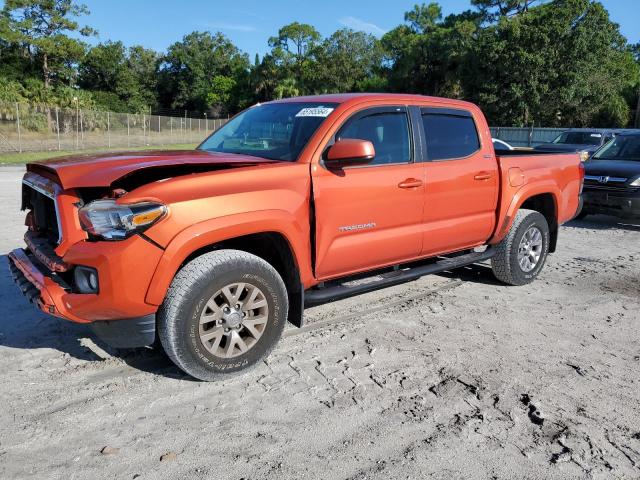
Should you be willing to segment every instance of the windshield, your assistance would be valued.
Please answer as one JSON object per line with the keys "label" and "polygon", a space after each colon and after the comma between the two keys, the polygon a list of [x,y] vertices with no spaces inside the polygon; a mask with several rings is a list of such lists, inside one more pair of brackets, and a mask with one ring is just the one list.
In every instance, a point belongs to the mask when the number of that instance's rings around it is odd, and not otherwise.
{"label": "windshield", "polygon": [[602,133],[592,132],[564,132],[554,139],[552,143],[557,144],[568,144],[591,145],[600,145],[602,137]]}
{"label": "windshield", "polygon": [[296,161],[301,151],[318,127],[333,110],[337,104],[331,103],[279,103],[260,105],[249,108],[235,117],[214,133],[201,144],[197,149],[215,152],[234,153],[255,156],[272,160],[291,161]]}
{"label": "windshield", "polygon": [[608,143],[597,152],[596,152],[592,158],[597,159],[623,160],[626,161],[640,161],[640,135],[626,135],[624,136],[619,136]]}

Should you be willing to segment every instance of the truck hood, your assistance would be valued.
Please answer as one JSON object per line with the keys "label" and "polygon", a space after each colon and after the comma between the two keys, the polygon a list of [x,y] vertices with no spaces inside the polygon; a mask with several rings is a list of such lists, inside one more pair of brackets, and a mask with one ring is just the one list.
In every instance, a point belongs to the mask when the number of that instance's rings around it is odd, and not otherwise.
{"label": "truck hood", "polygon": [[535,146],[534,150],[538,151],[557,152],[573,152],[584,151],[593,152],[600,147],[596,145],[570,144],[562,144],[546,143]]}
{"label": "truck hood", "polygon": [[109,187],[116,181],[134,172],[151,169],[160,169],[172,167],[173,172],[183,166],[185,174],[193,171],[214,170],[262,164],[278,163],[278,161],[245,155],[193,150],[189,151],[166,151],[126,152],[111,154],[80,155],[44,162],[31,163],[27,164],[27,170],[36,172],[45,170],[57,176],[62,187],[66,189],[89,187]]}

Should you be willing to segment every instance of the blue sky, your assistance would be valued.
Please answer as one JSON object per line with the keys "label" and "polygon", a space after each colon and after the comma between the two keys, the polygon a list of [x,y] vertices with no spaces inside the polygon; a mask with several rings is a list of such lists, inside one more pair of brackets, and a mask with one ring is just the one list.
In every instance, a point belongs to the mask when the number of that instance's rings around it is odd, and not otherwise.
{"label": "blue sky", "polygon": [[[379,35],[401,23],[405,12],[418,2],[413,0],[236,0],[81,0],[92,12],[86,22],[99,31],[98,41],[121,40],[127,45],[138,44],[161,51],[190,32],[196,30],[222,31],[240,48],[252,56],[256,53],[263,54],[268,50],[267,39],[276,34],[279,27],[293,21],[312,24],[325,36],[345,26]],[[622,33],[633,43],[640,42],[640,0],[602,0],[613,20],[620,24]],[[469,7],[470,0],[440,0],[445,14],[461,12]]]}

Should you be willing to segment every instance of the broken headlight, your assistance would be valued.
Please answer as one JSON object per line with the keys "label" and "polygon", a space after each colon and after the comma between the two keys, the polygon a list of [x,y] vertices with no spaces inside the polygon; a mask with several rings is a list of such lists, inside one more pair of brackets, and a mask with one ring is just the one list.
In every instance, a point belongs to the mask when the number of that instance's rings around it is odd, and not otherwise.
{"label": "broken headlight", "polygon": [[107,240],[119,240],[127,238],[133,234],[142,232],[166,215],[167,207],[161,204],[148,202],[133,204],[117,204],[115,200],[106,199],[93,201],[79,209],[79,217],[82,228],[92,235]]}

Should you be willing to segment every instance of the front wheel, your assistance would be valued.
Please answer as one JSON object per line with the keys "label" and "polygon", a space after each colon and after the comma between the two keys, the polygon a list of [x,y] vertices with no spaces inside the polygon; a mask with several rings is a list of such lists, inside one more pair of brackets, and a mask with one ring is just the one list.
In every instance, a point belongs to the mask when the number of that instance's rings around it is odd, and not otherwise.
{"label": "front wheel", "polygon": [[272,266],[257,256],[237,250],[220,250],[207,253],[191,261],[178,272],[171,285],[157,316],[159,338],[166,353],[178,367],[195,378],[207,381],[217,380],[247,369],[256,364],[267,356],[280,338],[287,319],[288,305],[287,292],[283,280]]}
{"label": "front wheel", "polygon": [[502,282],[512,285],[524,285],[532,282],[543,268],[549,249],[549,226],[544,216],[536,211],[523,209],[518,211],[508,234],[496,247],[497,252],[491,261],[493,273]]}

